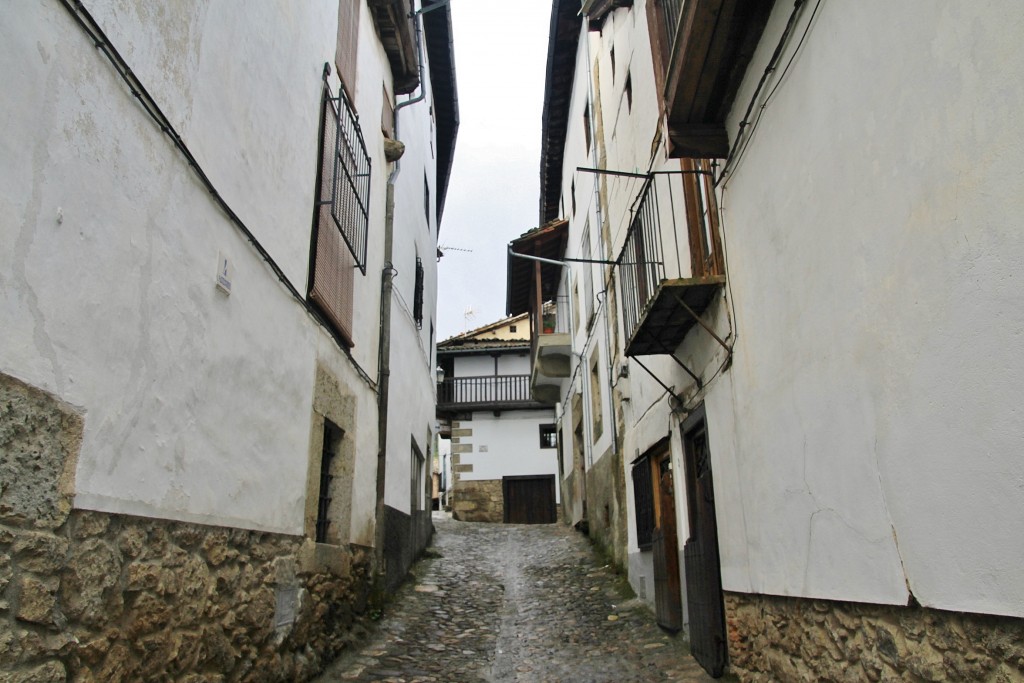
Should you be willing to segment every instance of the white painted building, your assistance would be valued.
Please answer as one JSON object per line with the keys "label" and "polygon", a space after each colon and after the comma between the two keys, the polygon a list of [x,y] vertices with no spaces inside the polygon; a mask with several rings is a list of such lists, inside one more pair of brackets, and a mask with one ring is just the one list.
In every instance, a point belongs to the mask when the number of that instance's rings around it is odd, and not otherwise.
{"label": "white painted building", "polygon": [[458,520],[518,523],[543,523],[555,521],[560,499],[556,484],[558,452],[553,408],[530,398],[530,327],[526,315],[520,315],[502,320],[441,342],[438,346],[439,384],[438,415],[444,424],[442,431],[450,438],[451,476],[448,494],[453,517]]}
{"label": "white painted building", "polygon": [[[865,675],[907,674],[963,677],[963,661],[984,661],[988,671],[1008,672],[999,653],[955,634],[959,628],[994,634],[1017,630],[1024,615],[1023,565],[1024,489],[1013,484],[1024,473],[1017,455],[1024,425],[1016,408],[1024,369],[1014,342],[1024,319],[1012,281],[1024,254],[1017,218],[1024,213],[1019,146],[1012,133],[1023,98],[1024,54],[1016,38],[1024,27],[1008,2],[969,7],[958,3],[855,4],[634,0],[572,2],[553,2],[541,162],[541,229],[511,243],[515,252],[567,263],[563,265],[509,257],[509,314],[538,310],[541,301],[565,302],[567,323],[536,344],[534,391],[560,401],[560,433],[567,456],[561,474],[567,522],[581,523],[622,562],[636,591],[657,607],[659,622],[689,631],[696,655],[713,672],[727,663],[742,676],[831,677],[827,662],[840,661]],[[811,657],[819,633],[810,600],[838,619],[853,614],[869,637],[832,643],[835,656]],[[797,644],[771,636],[782,620],[804,634]],[[936,663],[927,649],[944,638],[956,641]],[[552,356],[570,359],[568,369],[550,361]]]}
{"label": "white painted building", "polygon": [[[0,379],[41,392],[82,415],[83,428],[65,491],[74,498],[71,524],[90,511],[123,523],[195,524],[198,535],[255,531],[290,547],[305,576],[323,575],[351,586],[350,575],[398,582],[431,531],[423,503],[434,420],[433,322],[436,317],[436,244],[458,123],[448,7],[411,17],[419,2],[245,3],[198,2],[178,9],[145,2],[15,3],[0,13],[0,65],[10,76],[0,107],[0,326]],[[302,619],[311,599],[296,574],[268,594],[274,621],[249,637],[272,650],[275,627]],[[89,627],[73,620],[67,628],[85,642]],[[282,680],[310,673],[283,666]]]}

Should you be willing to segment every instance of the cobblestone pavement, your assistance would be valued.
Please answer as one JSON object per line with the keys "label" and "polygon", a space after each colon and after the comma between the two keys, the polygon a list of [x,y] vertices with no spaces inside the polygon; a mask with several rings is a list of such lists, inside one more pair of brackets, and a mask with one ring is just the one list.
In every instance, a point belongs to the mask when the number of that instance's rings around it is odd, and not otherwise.
{"label": "cobblestone pavement", "polygon": [[431,558],[414,566],[415,580],[403,585],[368,641],[333,663],[317,682],[384,681],[395,683],[445,682],[458,683],[526,681],[559,683],[677,681],[711,681],[689,655],[686,641],[659,630],[649,609],[631,594],[624,580],[598,561],[585,537],[563,525],[498,525],[452,521],[435,515],[436,534]]}

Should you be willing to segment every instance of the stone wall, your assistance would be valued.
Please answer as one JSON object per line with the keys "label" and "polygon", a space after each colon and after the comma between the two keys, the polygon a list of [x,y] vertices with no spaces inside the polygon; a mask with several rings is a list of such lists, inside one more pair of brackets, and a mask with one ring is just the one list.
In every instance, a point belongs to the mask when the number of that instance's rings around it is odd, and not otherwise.
{"label": "stone wall", "polygon": [[462,521],[502,523],[504,519],[503,489],[501,480],[463,480],[459,479],[452,491],[452,502],[453,518]]}
{"label": "stone wall", "polygon": [[730,670],[743,681],[757,682],[811,680],[846,681],[991,681],[999,683],[1024,680],[1024,619],[957,613],[923,608],[875,605],[733,593],[726,593],[725,602],[729,644]]}
{"label": "stone wall", "polygon": [[71,511],[73,468],[82,432],[82,421],[74,410],[47,394],[0,374],[0,683],[105,682],[148,680],[207,681],[302,681],[317,673],[360,630],[353,619],[368,605],[372,551],[357,547],[317,545],[307,538],[85,511]]}
{"label": "stone wall", "polygon": [[620,571],[625,570],[628,539],[626,529],[627,512],[626,510],[623,468],[619,452],[609,449],[594,464],[586,473],[586,482],[588,521],[588,534]]}

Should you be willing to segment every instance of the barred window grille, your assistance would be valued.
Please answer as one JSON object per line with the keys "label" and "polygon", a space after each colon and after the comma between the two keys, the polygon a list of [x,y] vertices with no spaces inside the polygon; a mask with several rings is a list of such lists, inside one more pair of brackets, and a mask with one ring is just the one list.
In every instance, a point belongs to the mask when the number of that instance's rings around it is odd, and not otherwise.
{"label": "barred window grille", "polygon": [[645,456],[633,464],[632,471],[636,517],[636,526],[638,546],[642,550],[651,549],[655,523],[652,476],[649,457]]}
{"label": "barred window grille", "polygon": [[418,329],[422,329],[423,313],[424,283],[424,277],[425,273],[421,258],[417,256],[416,262],[413,309],[413,315]]}
{"label": "barred window grille", "polygon": [[366,262],[371,166],[357,118],[344,89],[332,97],[325,73],[321,109],[321,132],[318,175],[317,206],[313,228],[308,290],[309,298],[317,304],[348,346],[353,346],[353,308],[354,272],[357,267],[365,276]]}
{"label": "barred window grille", "polygon": [[338,444],[341,438],[341,429],[325,420],[323,436],[317,515],[315,531],[315,542],[320,543],[327,543],[329,539],[328,534],[330,523],[330,513],[332,498],[332,482],[335,477],[331,474]]}
{"label": "barred window grille", "polygon": [[337,97],[331,97],[329,89],[325,83],[324,132],[324,167],[325,175],[321,184],[320,204],[330,207],[330,214],[335,226],[341,233],[361,272],[365,274],[371,163],[355,112],[344,90],[340,89]]}

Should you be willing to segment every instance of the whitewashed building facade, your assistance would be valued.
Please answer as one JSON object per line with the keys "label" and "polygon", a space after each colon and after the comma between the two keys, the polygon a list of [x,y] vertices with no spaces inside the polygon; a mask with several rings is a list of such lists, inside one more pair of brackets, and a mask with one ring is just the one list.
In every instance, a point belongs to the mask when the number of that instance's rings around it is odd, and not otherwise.
{"label": "whitewashed building facade", "polygon": [[555,523],[560,499],[556,479],[558,456],[554,409],[532,398],[530,384],[530,325],[525,314],[504,319],[443,341],[438,346],[438,417],[448,453],[451,477],[447,492],[447,500],[454,518],[463,521],[519,523]]}
{"label": "whitewashed building facade", "polygon": [[[1015,38],[1024,26],[1009,4],[764,2],[590,0],[553,3],[542,143],[540,224],[549,230],[564,221],[564,238],[517,239],[511,249],[554,262],[526,266],[510,255],[509,313],[565,302],[567,322],[539,344],[533,363],[546,374],[540,394],[558,402],[564,459],[561,476],[566,522],[582,522],[625,568],[636,591],[655,605],[662,625],[687,630],[696,656],[713,674],[729,668],[746,680],[918,676],[931,680],[1011,680],[1022,675],[1018,656],[1024,604],[1022,588],[1024,497],[1018,452],[1024,428],[1017,406],[1024,366],[1015,347],[1024,316],[1014,284],[1024,252],[1017,224],[1024,208],[1015,120],[1023,100],[1024,52]],[[543,361],[544,351],[569,365]]]}
{"label": "whitewashed building facade", "polygon": [[[399,581],[430,532],[422,504],[429,475],[421,459],[432,443],[436,240],[458,121],[448,8],[413,16],[418,2],[347,0],[317,3],[157,3],[16,3],[0,11],[0,64],[12,77],[0,106],[0,204],[6,217],[0,226],[0,591],[8,609],[0,615],[0,668],[49,680],[132,680],[209,669],[254,680],[305,680],[340,650],[353,615],[366,609],[375,585]],[[386,402],[388,384],[404,395],[400,407]]]}

